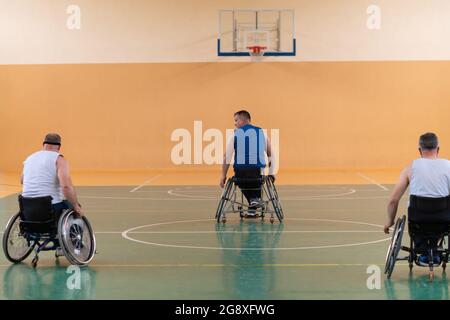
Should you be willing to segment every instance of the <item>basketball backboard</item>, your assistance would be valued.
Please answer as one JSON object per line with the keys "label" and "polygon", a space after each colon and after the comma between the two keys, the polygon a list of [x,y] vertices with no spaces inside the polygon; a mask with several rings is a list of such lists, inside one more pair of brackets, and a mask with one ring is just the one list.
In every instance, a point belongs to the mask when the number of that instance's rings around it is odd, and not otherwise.
{"label": "basketball backboard", "polygon": [[264,54],[266,56],[296,56],[295,24],[295,17],[294,10],[283,9],[277,10],[257,10],[249,9],[243,10],[239,9],[235,10],[232,9],[228,10],[219,10],[219,23],[218,56],[250,56],[249,47],[259,46],[266,47]]}

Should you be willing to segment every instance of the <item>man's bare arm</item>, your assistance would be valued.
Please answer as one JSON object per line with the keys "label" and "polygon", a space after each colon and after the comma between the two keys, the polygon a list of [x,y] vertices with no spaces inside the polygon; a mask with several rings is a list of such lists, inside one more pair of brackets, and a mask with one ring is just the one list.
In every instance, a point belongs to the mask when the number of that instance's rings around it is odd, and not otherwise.
{"label": "man's bare arm", "polygon": [[228,141],[223,159],[222,169],[220,181],[220,186],[223,188],[225,184],[228,170],[229,170],[230,165],[234,151],[234,138],[233,138]]}
{"label": "man's bare arm", "polygon": [[269,170],[268,174],[273,177],[273,178],[275,182],[275,171],[274,173],[275,167],[275,162],[276,160],[273,154],[272,149],[271,142],[268,136],[266,138],[266,151],[269,163]]}
{"label": "man's bare arm", "polygon": [[224,163],[222,165],[222,172],[220,182],[220,187],[223,188],[225,184],[228,170],[230,165],[225,162],[225,156],[224,158]]}
{"label": "man's bare arm", "polygon": [[60,186],[65,197],[72,205],[77,213],[83,216],[83,213],[80,205],[78,201],[76,193],[73,186],[69,171],[69,167],[67,161],[62,157],[58,157],[57,164],[58,175]]}
{"label": "man's bare arm", "polygon": [[409,184],[411,175],[411,166],[407,166],[402,172],[400,176],[399,180],[395,186],[391,195],[389,201],[387,209],[388,215],[388,220],[384,227],[384,231],[387,235],[389,232],[389,228],[394,225],[395,217],[397,213],[399,203],[401,198],[405,192]]}

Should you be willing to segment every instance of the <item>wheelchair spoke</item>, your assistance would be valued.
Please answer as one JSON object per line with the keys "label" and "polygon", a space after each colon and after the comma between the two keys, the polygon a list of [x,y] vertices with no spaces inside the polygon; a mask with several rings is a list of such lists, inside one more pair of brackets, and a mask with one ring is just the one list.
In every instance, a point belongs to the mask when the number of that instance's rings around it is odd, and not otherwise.
{"label": "wheelchair spoke", "polygon": [[[262,176],[258,179],[248,179],[254,184],[251,186],[244,186],[245,178],[236,179],[235,177],[228,179],[217,208],[215,218],[217,223],[226,222],[226,213],[239,213],[242,220],[247,214],[263,219],[266,214],[271,214],[271,222],[273,223],[275,214],[278,219],[281,223],[283,221],[284,217],[280,202],[274,185],[268,176]],[[253,199],[244,200],[244,193],[251,190],[252,191],[260,191],[258,204],[254,203]],[[259,183],[260,187],[256,187],[253,180]],[[250,210],[255,211],[255,215],[247,212]],[[249,204],[251,200],[253,205]]]}
{"label": "wheelchair spoke", "polygon": [[20,224],[21,222],[19,214],[16,214],[8,223],[7,227],[3,236],[3,248],[6,256],[12,263],[17,263],[23,260],[30,254],[34,247],[35,243],[28,239],[28,237],[22,233]]}
{"label": "wheelchair spoke", "polygon": [[65,229],[59,236],[67,258],[72,264],[84,265],[88,263],[92,258],[95,252],[95,239],[89,223],[86,218],[75,218],[71,212],[60,222],[60,229]]}

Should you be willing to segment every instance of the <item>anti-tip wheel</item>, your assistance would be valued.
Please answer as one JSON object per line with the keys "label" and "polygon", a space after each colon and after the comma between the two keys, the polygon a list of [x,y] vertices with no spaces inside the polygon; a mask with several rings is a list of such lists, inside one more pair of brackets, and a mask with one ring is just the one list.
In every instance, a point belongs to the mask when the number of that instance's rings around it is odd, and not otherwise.
{"label": "anti-tip wheel", "polygon": [[272,216],[270,219],[270,223],[272,223],[273,224],[275,220]]}
{"label": "anti-tip wheel", "polygon": [[222,223],[225,224],[227,220],[226,219],[224,216],[222,219]]}
{"label": "anti-tip wheel", "polygon": [[32,261],[32,267],[35,268],[37,267],[37,264],[39,260],[38,256],[35,256]]}

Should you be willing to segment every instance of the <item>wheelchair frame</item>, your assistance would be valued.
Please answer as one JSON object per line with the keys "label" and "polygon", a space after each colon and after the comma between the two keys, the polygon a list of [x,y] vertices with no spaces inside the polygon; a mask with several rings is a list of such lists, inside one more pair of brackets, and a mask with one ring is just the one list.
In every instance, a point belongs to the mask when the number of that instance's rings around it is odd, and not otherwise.
{"label": "wheelchair frame", "polygon": [[[240,189],[237,184],[238,181],[244,181],[248,182],[255,181],[261,182],[262,202],[256,210],[263,222],[267,212],[270,214],[270,222],[274,224],[275,218],[275,214],[280,223],[284,220],[284,215],[275,185],[272,177],[263,175],[261,178],[251,179],[239,179],[233,176],[227,180],[226,184],[217,208],[215,218],[218,224],[219,222],[226,223],[227,219],[226,215],[229,213],[239,213],[241,220],[245,218],[245,213],[248,212],[250,206],[245,203],[242,191],[240,191],[240,196],[237,189]],[[243,189],[247,191],[251,189]],[[272,210],[270,207],[271,204]]]}
{"label": "wheelchair frame", "polygon": [[[419,223],[411,222],[408,223],[408,232],[410,236],[410,246],[408,247],[402,245],[402,239],[407,219],[405,215],[396,221],[390,244],[387,252],[386,259],[385,268],[384,272],[389,280],[395,267],[395,263],[398,261],[408,261],[409,269],[411,273],[414,265],[415,264],[422,267],[417,260],[418,254],[422,254],[427,253],[430,258],[428,263],[429,271],[429,280],[433,282],[434,276],[434,270],[435,266],[433,261],[433,257],[435,253],[431,247],[426,250],[416,250],[414,243],[414,225]],[[439,253],[441,260],[437,267],[442,265],[443,271],[445,271],[449,256],[450,250],[448,240],[444,241],[446,236],[448,238],[450,231],[450,225],[445,232],[438,234],[443,238],[438,244],[437,252]],[[408,253],[407,256],[399,258],[398,256],[400,251],[404,251]]]}
{"label": "wheelchair frame", "polygon": [[[54,251],[60,246],[64,255],[71,264],[81,266],[86,266],[93,258],[96,252],[96,240],[91,225],[86,217],[82,217],[81,219],[86,227],[85,231],[82,230],[79,224],[75,223],[73,218],[76,214],[74,210],[69,209],[63,211],[57,223],[56,233],[51,230],[47,232],[29,232],[23,230],[22,222],[26,222],[30,223],[30,221],[22,221],[20,212],[12,216],[8,222],[3,237],[3,250],[6,257],[9,261],[16,264],[21,262],[27,258],[34,250],[35,255],[32,261],[32,266],[36,267],[39,260],[39,253],[42,251]],[[83,240],[87,230],[90,243],[89,251],[86,258],[80,258],[80,253],[83,248]],[[23,250],[16,255],[13,251],[14,240],[18,240],[22,242],[23,246]],[[37,224],[46,224],[50,221],[42,222],[31,222]],[[57,251],[54,256],[58,258]],[[72,218],[71,223],[68,222]],[[55,224],[57,222],[52,220]]]}

